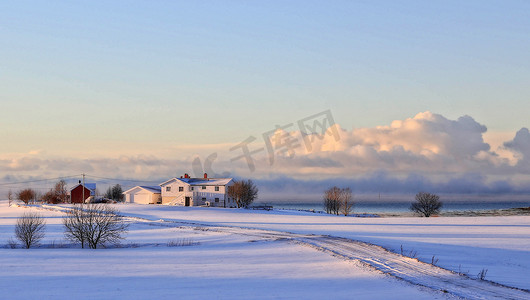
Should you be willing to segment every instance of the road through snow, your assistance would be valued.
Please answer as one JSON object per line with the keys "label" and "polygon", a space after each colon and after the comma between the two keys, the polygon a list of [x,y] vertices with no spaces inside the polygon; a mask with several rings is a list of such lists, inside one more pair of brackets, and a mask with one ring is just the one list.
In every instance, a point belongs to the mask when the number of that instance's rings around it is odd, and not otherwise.
{"label": "road through snow", "polygon": [[[475,279],[408,257],[389,251],[383,247],[368,243],[340,237],[325,235],[300,234],[287,232],[243,227],[218,225],[214,223],[206,224],[198,222],[189,222],[178,220],[151,219],[138,216],[123,214],[130,222],[163,227],[188,228],[223,232],[233,234],[249,236],[263,240],[291,242],[325,252],[345,260],[357,261],[375,270],[418,286],[422,286],[440,292],[467,299],[530,299],[530,291],[514,288],[488,281]],[[42,206],[46,209],[64,211],[65,208],[58,207]]]}
{"label": "road through snow", "polygon": [[329,253],[334,256],[348,260],[358,261],[376,270],[407,282],[466,299],[530,299],[530,291],[513,288],[483,280],[473,279],[466,276],[389,251],[380,246],[344,238],[321,235],[309,235],[267,230],[239,227],[208,225],[197,223],[177,222],[160,220],[155,222],[139,218],[131,218],[131,221],[142,222],[148,222],[152,225],[164,226],[189,227],[201,230],[210,230],[250,236],[262,239],[291,242]]}

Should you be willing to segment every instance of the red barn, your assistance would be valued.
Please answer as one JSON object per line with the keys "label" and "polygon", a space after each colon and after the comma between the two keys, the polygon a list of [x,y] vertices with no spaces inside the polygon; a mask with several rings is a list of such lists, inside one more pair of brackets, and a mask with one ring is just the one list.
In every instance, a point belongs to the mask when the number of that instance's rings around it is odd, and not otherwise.
{"label": "red barn", "polygon": [[[88,197],[93,196],[95,195],[96,185],[95,183],[85,183],[83,187],[83,184],[80,183],[74,187],[70,190],[71,199],[71,203],[84,203],[84,202]],[[83,189],[84,187],[84,200],[83,197]]]}

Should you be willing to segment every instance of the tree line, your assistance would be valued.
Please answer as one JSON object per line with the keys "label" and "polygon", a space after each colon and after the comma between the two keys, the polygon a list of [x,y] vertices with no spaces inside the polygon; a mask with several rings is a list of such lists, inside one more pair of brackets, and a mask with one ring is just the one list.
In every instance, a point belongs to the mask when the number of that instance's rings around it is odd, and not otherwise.
{"label": "tree line", "polygon": [[[39,201],[46,203],[54,204],[63,203],[70,203],[70,196],[67,189],[67,184],[65,180],[61,180],[55,184],[53,188],[41,195],[35,190],[30,188],[26,188],[14,193],[10,190],[7,195],[9,202],[16,199],[21,201],[27,205],[32,202]],[[122,202],[124,199],[123,190],[120,184],[117,184],[113,186],[109,186],[103,196],[107,199],[118,202]],[[96,191],[96,196],[100,193]]]}

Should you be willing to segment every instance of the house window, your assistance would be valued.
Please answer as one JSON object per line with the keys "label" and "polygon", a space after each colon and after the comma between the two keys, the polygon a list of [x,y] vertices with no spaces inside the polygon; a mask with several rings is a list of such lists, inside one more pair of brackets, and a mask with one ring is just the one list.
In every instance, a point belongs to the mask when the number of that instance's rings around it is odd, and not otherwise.
{"label": "house window", "polygon": [[190,187],[190,191],[193,191],[194,189],[194,187]]}
{"label": "house window", "polygon": [[215,188],[215,191],[219,191],[219,187],[217,185]]}
{"label": "house window", "polygon": [[171,190],[171,186],[167,186],[166,188],[166,192],[170,192]]}
{"label": "house window", "polygon": [[202,197],[202,201],[206,201],[206,198],[204,197]]}
{"label": "house window", "polygon": [[218,203],[219,202],[219,198],[215,198],[215,202]]}
{"label": "house window", "polygon": [[179,192],[183,192],[184,188],[185,187],[180,186],[182,187],[179,187]]}
{"label": "house window", "polygon": [[206,190],[206,186],[202,186],[203,191],[205,188]]}

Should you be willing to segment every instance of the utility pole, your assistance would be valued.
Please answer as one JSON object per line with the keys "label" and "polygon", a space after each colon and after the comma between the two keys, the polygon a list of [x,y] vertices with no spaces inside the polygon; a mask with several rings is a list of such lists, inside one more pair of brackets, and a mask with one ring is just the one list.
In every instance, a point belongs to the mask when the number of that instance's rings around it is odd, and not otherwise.
{"label": "utility pole", "polygon": [[83,172],[82,177],[82,204],[84,204],[85,198],[85,175]]}

